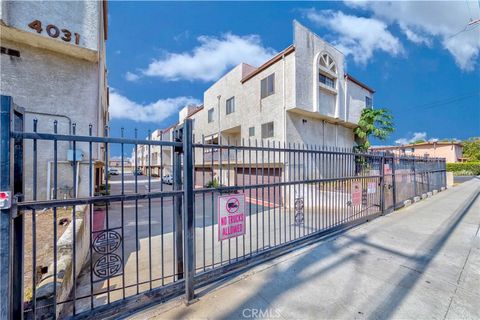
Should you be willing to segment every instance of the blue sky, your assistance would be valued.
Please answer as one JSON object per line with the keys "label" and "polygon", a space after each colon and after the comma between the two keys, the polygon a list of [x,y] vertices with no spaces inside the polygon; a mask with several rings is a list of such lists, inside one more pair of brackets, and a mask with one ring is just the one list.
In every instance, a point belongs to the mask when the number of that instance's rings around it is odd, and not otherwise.
{"label": "blue sky", "polygon": [[397,2],[393,3],[369,2],[265,2],[261,3],[241,2],[197,2],[193,3],[139,2],[111,2],[109,4],[109,36],[107,44],[107,57],[109,84],[111,88],[111,136],[119,136],[121,127],[125,127],[127,136],[133,136],[133,128],[138,128],[139,136],[146,137],[147,131],[166,127],[177,120],[179,109],[185,104],[202,102],[203,92],[218,78],[241,61],[260,66],[268,57],[292,44],[292,20],[296,19],[326,40],[334,44],[347,55],[347,69],[349,73],[375,89],[374,108],[388,108],[394,116],[396,130],[387,141],[375,144],[393,144],[419,138],[433,139],[452,138],[463,139],[473,136],[480,136],[480,30],[480,24],[468,26],[469,21],[480,18],[480,1],[446,2]]}

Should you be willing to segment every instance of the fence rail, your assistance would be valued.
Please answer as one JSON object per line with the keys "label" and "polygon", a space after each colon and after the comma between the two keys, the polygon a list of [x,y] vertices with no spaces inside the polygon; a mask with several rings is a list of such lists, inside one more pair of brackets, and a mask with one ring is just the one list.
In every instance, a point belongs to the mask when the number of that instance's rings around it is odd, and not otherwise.
{"label": "fence rail", "polygon": [[[187,122],[174,133],[174,141],[123,138],[110,138],[106,129],[104,136],[93,136],[91,126],[85,135],[77,135],[75,124],[70,135],[59,133],[56,124],[49,124],[54,133],[38,132],[46,125],[33,121],[33,132],[24,132],[22,110],[14,110],[11,101],[2,97],[1,148],[2,166],[1,170],[2,188],[14,191],[16,200],[12,208],[2,209],[1,224],[2,230],[1,265],[18,277],[5,278],[0,289],[8,299],[1,299],[2,317],[35,319],[50,316],[61,318],[83,318],[121,312],[136,305],[185,293],[188,300],[193,298],[195,288],[220,278],[230,272],[276,256],[319,237],[372,219],[400,207],[405,200],[445,187],[445,159],[396,156],[389,154],[361,154],[342,148],[242,141],[238,145],[193,143],[191,121]],[[146,176],[126,172],[122,155],[119,176],[108,175],[109,154],[113,145],[119,145],[123,156],[125,147],[159,147],[160,178],[164,175],[163,168],[171,165],[168,174],[174,177],[171,185],[151,176],[151,163],[146,163]],[[237,237],[220,240],[219,201],[223,195],[235,195],[244,200],[244,233]],[[51,199],[41,193],[43,180],[50,180]],[[64,184],[72,191],[59,196]],[[70,160],[66,158],[67,149],[74,155]],[[163,150],[168,150],[167,160],[163,160]],[[138,168],[136,153],[133,168]],[[78,151],[85,156],[77,160]]]}

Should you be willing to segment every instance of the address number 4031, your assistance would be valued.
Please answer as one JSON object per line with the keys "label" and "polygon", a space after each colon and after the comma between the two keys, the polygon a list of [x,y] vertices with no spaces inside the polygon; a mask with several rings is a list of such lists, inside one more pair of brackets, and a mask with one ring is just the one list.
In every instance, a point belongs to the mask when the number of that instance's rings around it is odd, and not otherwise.
{"label": "address number 4031", "polygon": [[[63,41],[67,42],[71,42],[72,40],[72,32],[67,29],[60,29],[56,26],[52,24],[48,24],[45,29],[46,33],[52,38],[56,38],[60,37]],[[38,20],[35,20],[28,24],[28,26],[35,31],[40,34],[43,30],[42,26],[42,22]],[[73,38],[76,45],[79,45],[80,39],[80,34],[76,33],[73,33]]]}

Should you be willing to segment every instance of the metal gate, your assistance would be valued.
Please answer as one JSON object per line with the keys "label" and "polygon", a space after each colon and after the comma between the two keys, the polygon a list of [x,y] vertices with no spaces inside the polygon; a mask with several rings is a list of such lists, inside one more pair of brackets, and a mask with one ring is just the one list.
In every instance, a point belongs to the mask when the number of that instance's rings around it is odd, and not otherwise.
{"label": "metal gate", "polygon": [[[394,210],[405,200],[445,186],[445,163],[443,159],[400,157],[383,154],[362,154],[341,148],[244,141],[232,145],[228,143],[208,144],[202,139],[194,143],[190,119],[177,129],[172,139],[165,137],[141,139],[121,137],[110,137],[108,129],[76,126],[65,127],[56,122],[43,123],[34,119],[28,124],[21,109],[14,106],[10,97],[1,96],[1,172],[0,295],[1,318],[87,318],[121,314],[149,303],[184,294],[188,302],[194,298],[194,289],[265,260],[270,259],[335,231],[340,231]],[[219,235],[218,199],[225,195],[245,196],[244,231],[242,235],[221,241]],[[109,168],[111,148],[122,153],[116,168]],[[124,154],[133,147],[133,163],[127,166]]]}

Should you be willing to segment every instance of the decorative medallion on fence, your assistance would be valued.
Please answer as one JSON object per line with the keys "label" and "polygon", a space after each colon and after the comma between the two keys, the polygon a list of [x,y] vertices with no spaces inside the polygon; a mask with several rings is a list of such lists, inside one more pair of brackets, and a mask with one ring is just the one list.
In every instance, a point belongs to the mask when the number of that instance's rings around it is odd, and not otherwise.
{"label": "decorative medallion on fence", "polygon": [[116,253],[122,242],[122,237],[116,230],[104,230],[97,234],[92,243],[92,247],[95,252],[96,259],[93,265],[93,271],[96,277],[102,280],[121,274],[123,262],[121,256]]}
{"label": "decorative medallion on fence", "polygon": [[219,221],[218,237],[219,241],[220,241],[240,236],[245,234],[245,194],[233,194],[235,195],[219,196],[218,199],[218,223]]}
{"label": "decorative medallion on fence", "polygon": [[303,198],[296,198],[295,201],[294,206],[295,204],[295,224],[299,225],[303,223],[304,223],[304,202]]}

